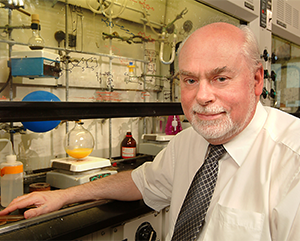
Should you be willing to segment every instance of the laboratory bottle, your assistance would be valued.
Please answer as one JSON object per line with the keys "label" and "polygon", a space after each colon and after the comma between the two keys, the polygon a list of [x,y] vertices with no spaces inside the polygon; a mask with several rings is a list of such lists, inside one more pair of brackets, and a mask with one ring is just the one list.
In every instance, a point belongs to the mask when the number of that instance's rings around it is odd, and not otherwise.
{"label": "laboratory bottle", "polygon": [[16,155],[8,155],[6,158],[6,162],[1,163],[0,167],[1,169],[1,206],[6,207],[7,207],[12,200],[17,197],[23,195],[23,163],[19,161],[16,161]]}
{"label": "laboratory bottle", "polygon": [[129,62],[129,65],[127,66],[129,70],[128,76],[130,81],[132,81],[134,77],[134,70],[135,66],[134,66],[133,62]]}
{"label": "laboratory bottle", "polygon": [[121,144],[121,154],[122,158],[126,159],[127,158],[132,158],[136,156],[136,142],[134,138],[133,139],[132,134],[129,130],[126,134],[126,136],[123,140]]}
{"label": "laboratory bottle", "polygon": [[39,23],[40,23],[39,19],[39,15],[37,14],[32,14],[32,21],[31,25],[32,33],[32,37],[28,40],[29,48],[32,50],[40,50],[44,48],[45,44],[44,39],[41,37],[40,32],[41,27]]}

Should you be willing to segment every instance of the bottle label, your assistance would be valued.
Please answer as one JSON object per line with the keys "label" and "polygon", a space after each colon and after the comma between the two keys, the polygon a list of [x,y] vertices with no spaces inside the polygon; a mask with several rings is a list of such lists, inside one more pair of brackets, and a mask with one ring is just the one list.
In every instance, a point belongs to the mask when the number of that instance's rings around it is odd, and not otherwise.
{"label": "bottle label", "polygon": [[15,174],[22,173],[23,171],[23,165],[20,165],[16,166],[6,166],[2,168],[0,173],[1,177],[7,174]]}
{"label": "bottle label", "polygon": [[122,147],[122,158],[131,158],[136,156],[136,147]]}

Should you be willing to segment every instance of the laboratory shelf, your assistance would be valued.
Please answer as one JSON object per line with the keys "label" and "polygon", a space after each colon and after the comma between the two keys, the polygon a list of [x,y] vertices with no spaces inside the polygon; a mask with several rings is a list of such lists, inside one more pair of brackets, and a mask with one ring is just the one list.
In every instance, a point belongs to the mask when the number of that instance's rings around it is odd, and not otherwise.
{"label": "laboratory shelf", "polygon": [[40,102],[34,101],[30,102],[16,101],[0,101],[0,122],[38,121],[57,120],[75,120],[84,119],[107,118],[136,117],[157,116],[178,115],[182,115],[183,113],[180,102]]}

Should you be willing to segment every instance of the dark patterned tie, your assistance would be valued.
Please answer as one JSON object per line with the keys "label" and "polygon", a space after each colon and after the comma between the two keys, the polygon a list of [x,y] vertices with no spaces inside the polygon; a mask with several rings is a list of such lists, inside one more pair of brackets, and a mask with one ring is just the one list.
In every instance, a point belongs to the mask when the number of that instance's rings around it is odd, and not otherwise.
{"label": "dark patterned tie", "polygon": [[218,162],[220,158],[224,155],[226,151],[223,145],[210,145],[209,153],[203,164],[196,174],[192,182],[177,219],[175,226],[174,233],[172,239],[173,241],[194,240],[196,239],[204,223],[205,216],[211,200],[215,187],[218,174]]}

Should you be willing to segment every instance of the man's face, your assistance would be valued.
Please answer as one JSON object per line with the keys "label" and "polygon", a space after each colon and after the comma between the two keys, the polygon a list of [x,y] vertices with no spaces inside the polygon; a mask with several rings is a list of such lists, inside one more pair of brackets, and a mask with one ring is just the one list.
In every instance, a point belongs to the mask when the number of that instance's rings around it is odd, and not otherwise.
{"label": "man's face", "polygon": [[181,83],[181,101],[184,112],[187,118],[196,130],[201,135],[212,144],[223,144],[230,140],[242,131],[246,127],[253,117],[259,94],[257,88],[261,88],[261,82],[259,86],[257,79],[259,73],[252,73],[248,67],[249,65],[240,51],[243,38],[228,34],[224,29],[217,33],[215,32],[210,33],[209,29],[204,33],[190,37],[184,45],[180,53],[179,60],[179,67]]}

